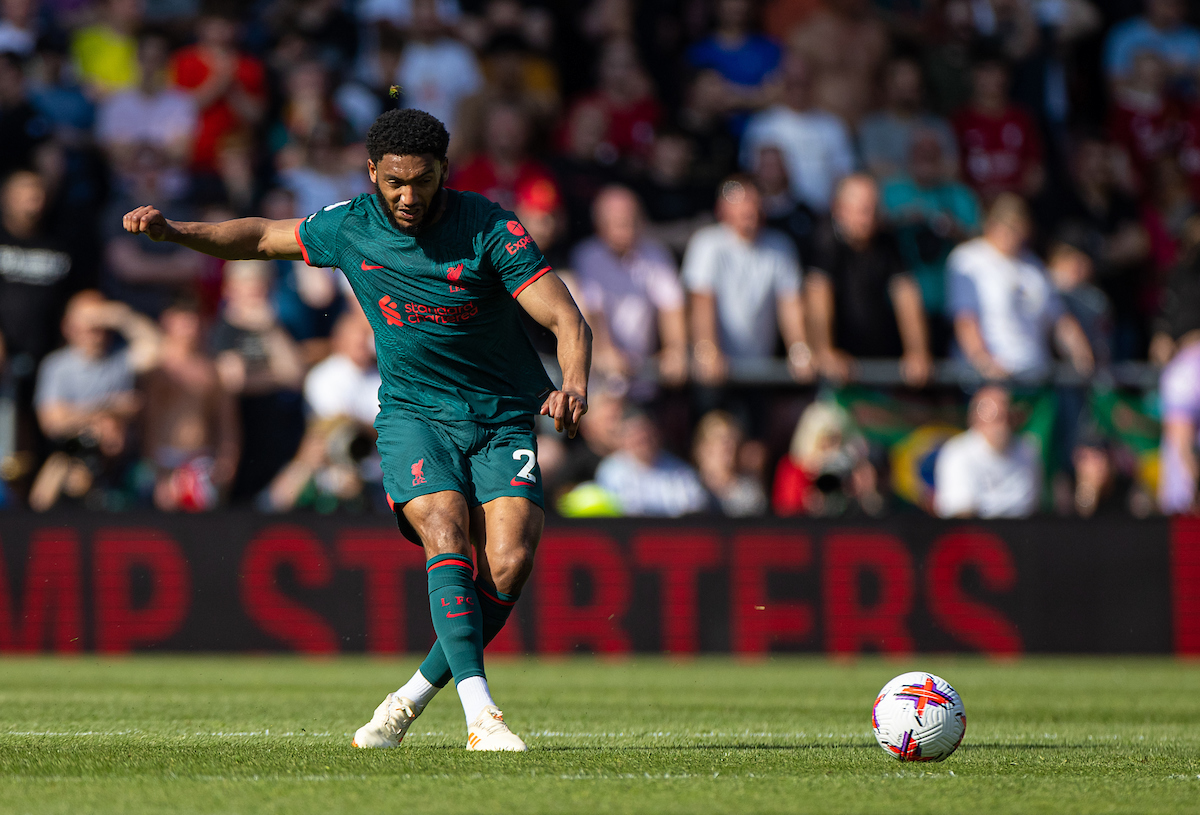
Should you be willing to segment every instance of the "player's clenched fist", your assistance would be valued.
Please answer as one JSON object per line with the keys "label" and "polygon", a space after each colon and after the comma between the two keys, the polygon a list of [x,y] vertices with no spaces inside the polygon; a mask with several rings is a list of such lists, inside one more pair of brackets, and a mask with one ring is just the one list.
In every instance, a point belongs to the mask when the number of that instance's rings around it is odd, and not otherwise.
{"label": "player's clenched fist", "polygon": [[168,237],[172,227],[159,210],[152,206],[141,206],[124,215],[123,224],[126,231],[135,234],[145,234],[155,241],[161,241]]}
{"label": "player's clenched fist", "polygon": [[554,419],[556,431],[562,432],[565,428],[569,438],[574,438],[577,432],[581,418],[587,411],[587,404],[586,397],[571,391],[554,390],[549,396],[541,407],[540,413]]}

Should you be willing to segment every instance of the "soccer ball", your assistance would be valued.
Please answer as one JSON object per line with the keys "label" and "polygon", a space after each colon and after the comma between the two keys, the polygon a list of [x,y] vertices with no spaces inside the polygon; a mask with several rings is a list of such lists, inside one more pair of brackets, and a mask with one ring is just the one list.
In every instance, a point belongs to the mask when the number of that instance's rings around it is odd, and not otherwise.
{"label": "soccer ball", "polygon": [[873,732],[882,749],[899,761],[942,761],[953,753],[962,741],[966,727],[966,717],[960,696],[946,681],[935,675],[923,672],[909,672],[896,677],[884,686],[874,703],[872,714]]}

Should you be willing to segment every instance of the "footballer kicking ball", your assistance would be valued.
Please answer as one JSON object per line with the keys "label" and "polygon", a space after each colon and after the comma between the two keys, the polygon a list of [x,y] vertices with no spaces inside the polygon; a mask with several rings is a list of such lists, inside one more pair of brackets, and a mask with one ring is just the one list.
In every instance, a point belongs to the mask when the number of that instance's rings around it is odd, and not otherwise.
{"label": "footballer kicking ball", "polygon": [[965,734],[966,722],[964,708],[959,694],[943,678],[924,672],[909,672],[896,677],[885,685],[875,701],[872,713],[873,732],[882,749],[899,761],[943,761],[957,749]]}

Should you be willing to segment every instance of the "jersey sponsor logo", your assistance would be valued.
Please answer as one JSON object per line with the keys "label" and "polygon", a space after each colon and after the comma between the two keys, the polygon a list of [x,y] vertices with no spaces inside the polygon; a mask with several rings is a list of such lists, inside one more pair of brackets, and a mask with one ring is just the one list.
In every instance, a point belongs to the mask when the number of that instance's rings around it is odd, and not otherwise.
{"label": "jersey sponsor logo", "polygon": [[515,254],[522,249],[528,246],[532,243],[532,238],[528,235],[527,235],[514,242],[509,242],[505,244],[506,251],[511,255]]}
{"label": "jersey sponsor logo", "polygon": [[369,265],[366,260],[363,260],[361,264],[361,270],[364,271],[375,270],[379,270],[385,268],[384,266],[380,265]]}
{"label": "jersey sponsor logo", "polygon": [[425,322],[431,322],[443,325],[453,325],[468,321],[479,313],[478,305],[472,302],[456,306],[431,306],[415,303],[405,303],[405,310],[407,322],[414,324]]}
{"label": "jersey sponsor logo", "polygon": [[423,473],[424,462],[424,458],[422,458],[415,463],[411,465],[411,473],[413,476],[412,486],[415,487],[419,485],[427,483],[427,481]]}
{"label": "jersey sponsor logo", "polygon": [[404,326],[404,319],[398,310],[398,305],[393,301],[389,295],[384,295],[378,302],[382,313],[389,325]]}
{"label": "jersey sponsor logo", "polygon": [[507,222],[507,228],[510,233],[519,237],[525,235],[525,228],[517,221],[513,220]]}

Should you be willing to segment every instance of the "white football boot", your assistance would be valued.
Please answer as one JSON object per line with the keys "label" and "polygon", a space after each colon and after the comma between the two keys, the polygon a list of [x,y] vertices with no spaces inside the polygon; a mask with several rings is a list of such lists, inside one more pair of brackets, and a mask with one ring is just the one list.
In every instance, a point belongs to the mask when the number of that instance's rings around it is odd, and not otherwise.
{"label": "white football boot", "polygon": [[494,706],[488,706],[483,708],[476,720],[469,725],[467,751],[527,751],[527,746],[518,736],[511,732],[504,720],[502,712]]}
{"label": "white football boot", "polygon": [[415,704],[407,698],[390,693],[377,708],[371,721],[358,729],[352,742],[352,747],[363,748],[390,748],[399,746],[407,730],[419,714],[415,711]]}

